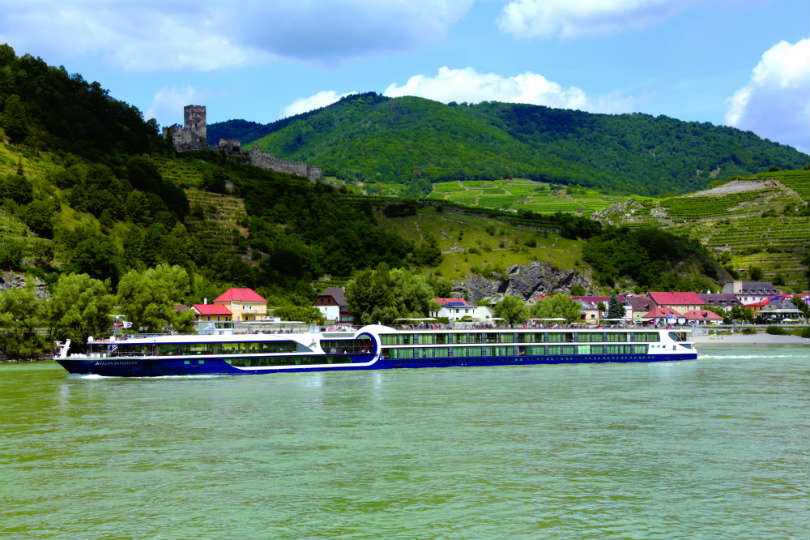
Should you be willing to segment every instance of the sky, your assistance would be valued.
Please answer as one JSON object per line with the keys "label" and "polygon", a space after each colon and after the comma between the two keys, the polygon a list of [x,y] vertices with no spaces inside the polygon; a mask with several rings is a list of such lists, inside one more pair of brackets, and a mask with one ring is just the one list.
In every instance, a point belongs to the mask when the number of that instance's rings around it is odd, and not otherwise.
{"label": "sky", "polygon": [[391,97],[414,95],[443,102],[477,102],[489,100],[526,103],[612,114],[638,112],[736,127],[807,152],[810,148],[810,1],[801,0],[243,0],[238,3],[207,0],[0,0],[0,43],[9,43],[18,55],[28,53],[103,85],[114,97],[138,107],[147,119],[153,117],[163,126],[182,122],[184,104],[206,105],[208,123],[240,118],[265,123],[329,104],[350,93],[374,91]]}

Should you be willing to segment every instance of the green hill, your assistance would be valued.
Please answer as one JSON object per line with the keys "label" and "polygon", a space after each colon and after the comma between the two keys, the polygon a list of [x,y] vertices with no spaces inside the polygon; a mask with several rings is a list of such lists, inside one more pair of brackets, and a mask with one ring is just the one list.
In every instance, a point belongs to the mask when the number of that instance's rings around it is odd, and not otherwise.
{"label": "green hill", "polygon": [[[175,154],[138,110],[109,96],[101,87],[27,56],[17,58],[8,47],[3,48],[0,127],[0,267],[34,273],[49,282],[65,272],[84,272],[115,284],[124,273],[165,263],[182,265],[194,279],[193,299],[199,301],[225,285],[251,286],[267,295],[285,296],[306,304],[320,284],[340,282],[356,271],[385,263],[393,267],[406,266],[442,281],[461,277],[469,272],[492,272],[511,264],[542,260],[590,274],[585,247],[603,234],[600,223],[568,213],[536,213],[532,207],[511,211],[492,203],[489,208],[460,205],[450,201],[365,197],[347,189],[252,167],[208,151]],[[443,130],[465,126],[455,136],[456,151],[449,159],[458,159],[471,132],[498,150],[489,154],[494,161],[519,142],[502,129],[477,118],[486,108],[450,107],[419,99],[391,100],[369,95],[341,102],[360,121],[366,108],[381,107],[366,130],[392,136],[380,148],[381,160],[398,148],[401,155],[410,157],[411,151],[382,127],[393,109],[401,131],[408,125],[426,138],[410,142],[422,151],[441,155],[432,137]],[[660,267],[661,275],[685,274],[684,287],[705,287],[707,277],[721,279],[704,253],[692,246]],[[47,110],[38,94],[26,92],[37,84],[59,90],[58,103],[81,123],[81,116],[96,116],[77,126],[75,140],[61,132],[60,110]],[[583,187],[567,186],[566,193],[579,193],[597,207],[617,199],[601,199]],[[623,267],[603,272],[605,285],[627,282]],[[303,119],[309,123],[324,120],[320,111],[289,120],[280,135]],[[541,183],[509,182],[509,197]],[[430,123],[423,122],[422,110],[438,112]],[[533,160],[536,153],[518,151],[518,157]],[[803,183],[794,181],[793,191],[804,192]],[[640,239],[621,236],[627,246]],[[603,246],[615,241],[615,235],[601,240]],[[580,170],[583,179],[593,178],[585,168]],[[366,148],[367,155],[372,158],[377,150]],[[597,254],[594,265],[606,264]],[[655,237],[672,243],[672,236]],[[348,121],[345,115],[334,122]]]}
{"label": "green hill", "polygon": [[416,97],[388,98],[372,93],[349,96],[332,105],[260,127],[242,120],[209,125],[208,132],[211,142],[227,135],[283,158],[311,163],[323,167],[325,176],[333,176],[350,183],[362,182],[367,192],[388,192],[387,186],[399,186],[400,193],[418,196],[428,195],[432,182],[520,178],[560,184],[574,184],[612,193],[648,195],[679,194],[701,189],[716,179],[765,171],[770,167],[799,168],[808,162],[808,156],[790,147],[764,140],[751,133],[731,128],[640,114],[607,115],[529,105],[487,102],[476,105],[444,104]]}

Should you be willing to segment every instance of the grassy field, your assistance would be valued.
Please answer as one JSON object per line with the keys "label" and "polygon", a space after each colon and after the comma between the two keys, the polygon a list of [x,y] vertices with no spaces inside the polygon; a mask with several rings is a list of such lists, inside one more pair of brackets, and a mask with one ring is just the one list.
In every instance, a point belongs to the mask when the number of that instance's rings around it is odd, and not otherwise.
{"label": "grassy field", "polygon": [[395,230],[413,242],[424,241],[433,236],[443,253],[442,265],[432,271],[434,275],[443,279],[459,279],[471,272],[487,274],[491,271],[502,271],[514,264],[526,264],[532,261],[548,261],[560,269],[574,268],[585,273],[585,267],[581,261],[582,242],[562,238],[554,234],[505,224],[496,220],[449,211],[440,212],[433,208],[426,208],[419,211],[417,215],[399,218],[389,218],[379,215],[380,223],[389,230]]}
{"label": "grassy field", "polygon": [[568,212],[583,215],[588,215],[625,199],[625,196],[608,195],[592,190],[575,186],[563,186],[518,179],[504,179],[489,181],[463,181],[443,182],[434,184],[429,198],[449,201],[466,205],[500,209],[520,209],[540,213]]}

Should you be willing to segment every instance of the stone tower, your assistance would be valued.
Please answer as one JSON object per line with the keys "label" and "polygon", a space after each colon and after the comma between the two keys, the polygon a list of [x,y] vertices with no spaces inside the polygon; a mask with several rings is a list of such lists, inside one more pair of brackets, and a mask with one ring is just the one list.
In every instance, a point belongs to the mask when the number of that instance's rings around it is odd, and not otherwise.
{"label": "stone tower", "polygon": [[206,112],[206,107],[198,105],[188,105],[184,107],[184,129],[190,133],[191,137],[191,144],[196,147],[203,148],[207,147]]}

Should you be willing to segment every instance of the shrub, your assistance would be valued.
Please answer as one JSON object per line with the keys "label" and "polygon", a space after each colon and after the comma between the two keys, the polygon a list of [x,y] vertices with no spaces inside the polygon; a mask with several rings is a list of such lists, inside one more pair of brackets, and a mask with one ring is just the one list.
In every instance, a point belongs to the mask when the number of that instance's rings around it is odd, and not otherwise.
{"label": "shrub", "polygon": [[757,332],[756,331],[754,328],[748,327],[746,327],[742,329],[742,333],[745,335],[751,335]]}
{"label": "shrub", "polygon": [[769,334],[774,335],[785,335],[786,333],[785,329],[779,326],[777,326],[771,325],[766,328],[766,332]]}

